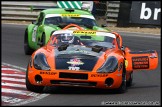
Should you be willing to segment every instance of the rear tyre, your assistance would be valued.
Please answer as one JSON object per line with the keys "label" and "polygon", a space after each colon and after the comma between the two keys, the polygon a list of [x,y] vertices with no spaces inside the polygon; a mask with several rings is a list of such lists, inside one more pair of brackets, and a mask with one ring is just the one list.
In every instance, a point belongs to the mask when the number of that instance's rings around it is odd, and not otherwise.
{"label": "rear tyre", "polygon": [[133,72],[131,72],[130,75],[130,77],[126,84],[127,84],[128,87],[132,86],[133,76]]}
{"label": "rear tyre", "polygon": [[28,70],[26,70],[26,88],[31,91],[33,92],[40,93],[43,91],[44,87],[45,86],[40,86],[32,85],[28,79]]}
{"label": "rear tyre", "polygon": [[125,93],[127,89],[126,82],[126,69],[124,63],[123,65],[123,69],[122,78],[122,82],[121,86],[117,89],[117,93]]}
{"label": "rear tyre", "polygon": [[24,36],[24,51],[26,55],[30,55],[35,51],[29,47],[28,38],[28,32],[26,28]]}

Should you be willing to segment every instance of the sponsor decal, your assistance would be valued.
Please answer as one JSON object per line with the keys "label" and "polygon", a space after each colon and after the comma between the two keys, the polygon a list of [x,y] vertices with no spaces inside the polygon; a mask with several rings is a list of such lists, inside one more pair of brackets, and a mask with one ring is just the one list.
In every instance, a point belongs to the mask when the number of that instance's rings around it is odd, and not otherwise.
{"label": "sponsor decal", "polygon": [[53,72],[47,71],[49,72],[41,71],[40,74],[44,74],[51,75],[55,75],[56,73],[57,72]]}
{"label": "sponsor decal", "polygon": [[76,71],[80,70],[80,67],[77,67],[69,66],[69,70],[76,70]]}
{"label": "sponsor decal", "polygon": [[73,34],[85,34],[96,35],[96,31],[74,31]]}
{"label": "sponsor decal", "polygon": [[91,77],[107,77],[109,75],[107,74],[91,74]]}
{"label": "sponsor decal", "polygon": [[132,63],[133,69],[148,69],[149,67],[149,60],[148,56],[143,56],[139,57],[132,57]]}
{"label": "sponsor decal", "polygon": [[78,14],[61,14],[62,17],[80,17],[80,15]]}
{"label": "sponsor decal", "polygon": [[[161,8],[155,8],[153,9],[154,6],[150,7],[152,8],[146,6],[146,3],[142,3],[141,11],[140,18],[141,19],[147,20],[151,18],[153,18],[153,20],[158,20],[158,15],[160,14],[161,10]],[[156,4],[155,6],[157,6]],[[153,13],[153,17],[152,15]],[[153,4],[153,3],[152,2],[152,4]],[[147,14],[146,15],[146,13],[147,13]]]}
{"label": "sponsor decal", "polygon": [[72,65],[68,67],[70,71],[71,70],[76,70],[76,71],[80,70],[80,67],[75,67],[77,66],[85,64],[80,60],[81,59],[76,58],[72,59],[69,59],[71,60],[66,63],[70,64]]}
{"label": "sponsor decal", "polygon": [[76,53],[80,53],[89,54],[89,52],[87,51],[76,49],[78,50],[70,51],[66,52],[69,54]]}
{"label": "sponsor decal", "polygon": [[79,66],[79,65],[83,65],[84,64],[80,59],[76,58],[72,59],[69,59],[71,60],[66,63],[71,64],[72,67]]}

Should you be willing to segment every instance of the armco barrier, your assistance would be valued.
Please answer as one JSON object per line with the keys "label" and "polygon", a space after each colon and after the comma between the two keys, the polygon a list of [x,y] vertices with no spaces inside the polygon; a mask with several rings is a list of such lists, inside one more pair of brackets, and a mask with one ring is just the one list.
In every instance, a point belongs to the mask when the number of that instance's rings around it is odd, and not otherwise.
{"label": "armco barrier", "polygon": [[[2,1],[1,4],[1,20],[5,20],[20,21],[32,21],[36,19],[40,11],[40,9],[46,7],[46,8],[57,7],[57,5],[56,1]],[[95,10],[98,11],[104,11],[100,9],[105,5],[107,9],[105,15],[106,19],[102,21],[99,20],[104,19],[101,17],[102,18],[97,18],[99,21],[99,22],[108,23],[108,26],[116,26],[117,22],[118,15],[120,3],[120,1],[109,1],[105,2],[98,2],[100,3],[100,7]],[[30,10],[34,9],[33,10],[33,11]]]}

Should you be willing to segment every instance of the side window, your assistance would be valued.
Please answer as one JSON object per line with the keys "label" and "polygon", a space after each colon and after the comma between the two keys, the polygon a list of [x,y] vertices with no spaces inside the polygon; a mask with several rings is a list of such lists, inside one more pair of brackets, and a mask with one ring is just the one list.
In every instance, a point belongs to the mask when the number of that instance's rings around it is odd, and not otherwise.
{"label": "side window", "polygon": [[37,25],[41,25],[43,21],[44,17],[44,13],[41,12],[37,22]]}

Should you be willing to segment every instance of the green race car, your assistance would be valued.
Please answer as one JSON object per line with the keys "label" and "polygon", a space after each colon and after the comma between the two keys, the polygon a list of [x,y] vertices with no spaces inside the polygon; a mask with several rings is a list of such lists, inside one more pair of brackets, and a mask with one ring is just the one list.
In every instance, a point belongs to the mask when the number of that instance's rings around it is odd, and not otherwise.
{"label": "green race car", "polygon": [[[95,19],[93,15],[89,12],[84,10],[76,9],[75,9],[55,8],[54,9],[50,9],[42,10],[39,15],[36,21],[31,24],[28,25],[25,31],[24,40],[24,50],[26,55],[30,55],[37,49],[45,45],[48,41],[50,37],[54,31],[59,30],[63,28],[69,24],[76,24],[86,30],[90,29],[97,30],[109,31],[109,30],[103,27],[101,27],[97,24]],[[77,29],[74,27],[73,27],[73,28]]]}

